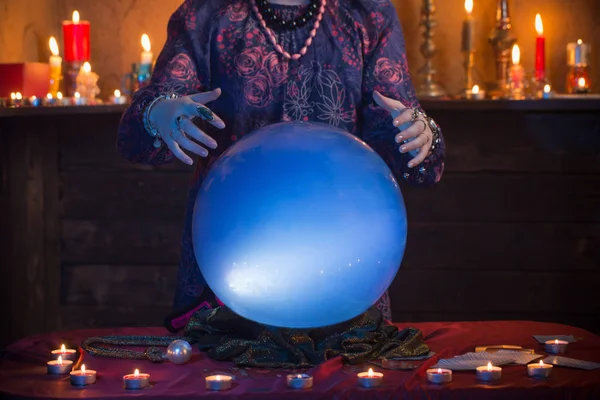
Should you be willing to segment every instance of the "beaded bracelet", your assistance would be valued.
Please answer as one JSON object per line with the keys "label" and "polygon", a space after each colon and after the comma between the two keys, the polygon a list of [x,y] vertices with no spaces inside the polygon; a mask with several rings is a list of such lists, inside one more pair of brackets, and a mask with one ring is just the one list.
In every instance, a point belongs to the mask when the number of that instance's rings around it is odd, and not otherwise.
{"label": "beaded bracelet", "polygon": [[153,107],[159,102],[164,100],[175,99],[179,95],[172,93],[165,95],[161,95],[153,99],[150,103],[145,109],[143,115],[143,121],[144,127],[146,131],[149,135],[155,139],[153,144],[155,148],[159,148],[162,146],[160,133],[158,130],[150,120],[150,113]]}

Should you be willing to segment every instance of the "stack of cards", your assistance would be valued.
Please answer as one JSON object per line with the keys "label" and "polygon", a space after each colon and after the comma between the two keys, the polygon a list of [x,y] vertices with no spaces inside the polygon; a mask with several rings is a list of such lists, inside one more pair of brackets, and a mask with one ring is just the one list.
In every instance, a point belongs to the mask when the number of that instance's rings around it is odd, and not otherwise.
{"label": "stack of cards", "polygon": [[514,354],[490,353],[481,352],[479,353],[472,352],[446,359],[440,359],[437,364],[429,368],[439,368],[448,369],[456,371],[461,370],[474,370],[478,367],[486,365],[489,362],[496,366],[504,365],[514,363],[518,357]]}

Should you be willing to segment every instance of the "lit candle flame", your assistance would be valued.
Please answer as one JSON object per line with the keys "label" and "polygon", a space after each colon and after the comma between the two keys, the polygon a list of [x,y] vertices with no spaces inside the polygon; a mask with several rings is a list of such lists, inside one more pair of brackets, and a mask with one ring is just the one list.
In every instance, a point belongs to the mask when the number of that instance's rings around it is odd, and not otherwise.
{"label": "lit candle flame", "polygon": [[543,25],[541,17],[539,13],[537,13],[535,19],[535,27],[536,31],[539,36],[543,35]]}
{"label": "lit candle flame", "polygon": [[492,366],[491,362],[488,362],[487,366],[487,370],[490,371],[492,371]]}
{"label": "lit candle flame", "polygon": [[139,369],[135,369],[134,373],[134,377],[137,378],[139,378]]}
{"label": "lit candle flame", "polygon": [[465,0],[465,1],[464,5],[465,9],[469,15],[471,15],[473,8],[473,0]]}
{"label": "lit candle flame", "polygon": [[74,24],[78,24],[80,21],[80,16],[78,11],[77,10],[73,11],[72,20],[72,21]]}
{"label": "lit candle flame", "polygon": [[75,92],[74,94],[74,98],[78,99],[80,98],[80,94],[79,92]]}
{"label": "lit candle flame", "polygon": [[55,37],[50,37],[49,41],[49,45],[51,52],[53,56],[58,56],[59,54],[59,50],[57,42]]}
{"label": "lit candle flame", "polygon": [[559,343],[558,339],[555,339],[555,344],[558,345]]}
{"label": "lit candle flame", "polygon": [[83,363],[81,366],[81,375],[85,375],[85,369],[86,371],[85,366]]}
{"label": "lit candle flame", "polygon": [[61,92],[57,92],[57,96],[56,94],[57,99],[61,100],[63,98],[63,94]]}
{"label": "lit candle flame", "polygon": [[478,85],[474,85],[472,89],[472,94],[478,94],[480,89]]}
{"label": "lit candle flame", "polygon": [[61,353],[64,353],[62,354],[66,353],[66,348],[64,344],[62,344],[61,347]]}
{"label": "lit candle flame", "polygon": [[442,374],[442,369],[440,368],[439,367],[437,373],[440,374]]}
{"label": "lit candle flame", "polygon": [[371,367],[368,372],[368,377],[371,378],[372,378],[374,374],[373,375],[373,371]]}
{"label": "lit candle flame", "polygon": [[577,42],[578,45],[584,44],[583,43],[582,39],[578,39]]}
{"label": "lit candle flame", "polygon": [[120,90],[116,89],[114,92],[114,96],[115,98],[119,98],[121,97],[121,93]]}
{"label": "lit candle flame", "polygon": [[540,361],[540,367],[543,367],[544,365],[543,361],[541,359]]}
{"label": "lit candle flame", "polygon": [[[47,93],[46,98],[49,100],[53,99],[53,95],[51,93]],[[63,349],[61,349],[62,353],[65,353],[65,350]]]}
{"label": "lit candle flame", "polygon": [[548,84],[546,84],[543,89],[544,93],[550,93],[551,89],[551,86]]}
{"label": "lit candle flame", "polygon": [[473,11],[473,0],[465,0],[465,9],[467,12],[470,16]]}
{"label": "lit candle flame", "polygon": [[57,364],[62,366],[63,363],[62,356],[59,356],[57,362]]}
{"label": "lit candle flame", "polygon": [[85,73],[90,73],[91,71],[91,64],[89,62],[85,62],[83,65],[83,69]]}
{"label": "lit candle flame", "polygon": [[151,43],[148,35],[147,34],[143,34],[141,38],[141,44],[145,52],[150,52],[151,50]]}
{"label": "lit candle flame", "polygon": [[520,50],[518,45],[516,44],[515,44],[512,49],[512,61],[513,65],[518,65],[520,62]]}
{"label": "lit candle flame", "polygon": [[302,379],[302,375],[300,374],[298,374],[297,378],[300,379]]}
{"label": "lit candle flame", "polygon": [[221,380],[221,376],[219,375],[217,375],[216,378],[217,381],[220,381]]}
{"label": "lit candle flame", "polygon": [[15,100],[16,98],[16,93],[13,92],[10,94],[11,100]]}
{"label": "lit candle flame", "polygon": [[586,84],[586,81],[584,77],[580,77],[578,80],[578,87],[581,88],[585,88]]}
{"label": "lit candle flame", "polygon": [[16,95],[16,100],[22,100],[22,94],[19,92],[17,92]]}

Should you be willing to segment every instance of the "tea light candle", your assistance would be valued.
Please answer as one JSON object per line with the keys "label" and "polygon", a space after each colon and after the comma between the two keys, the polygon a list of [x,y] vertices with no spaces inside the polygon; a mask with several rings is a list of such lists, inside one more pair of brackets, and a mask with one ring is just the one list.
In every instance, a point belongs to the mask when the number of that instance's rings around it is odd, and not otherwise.
{"label": "tea light candle", "polygon": [[86,370],[85,365],[82,364],[80,370],[72,371],[70,373],[70,381],[73,386],[84,386],[94,384],[96,381],[96,371],[92,370]]}
{"label": "tea light candle", "polygon": [[452,382],[452,370],[446,369],[438,368],[436,369],[429,369],[426,371],[427,381],[431,383],[438,384],[444,384]]}
{"label": "tea light candle", "polygon": [[70,105],[70,100],[67,98],[63,97],[63,95],[61,92],[57,92],[56,98],[57,100],[57,105],[63,106],[67,106]]}
{"label": "tea light candle", "polygon": [[294,389],[307,389],[312,388],[313,384],[313,377],[309,375],[305,374],[289,374],[286,379],[288,387]]}
{"label": "tea light candle", "polygon": [[72,104],[77,106],[86,104],[86,99],[82,97],[81,96],[79,92],[75,92],[74,95]]}
{"label": "tea light candle", "polygon": [[484,100],[485,98],[485,91],[481,90],[480,89],[478,85],[474,85],[472,89],[471,90],[467,90],[467,99],[472,100]]}
{"label": "tea light candle", "polygon": [[120,90],[116,89],[110,99],[113,104],[125,104],[126,102],[126,96],[124,96],[122,95]]}
{"label": "tea light candle", "polygon": [[550,374],[552,370],[553,366],[550,364],[545,364],[541,359],[539,363],[533,363],[527,365],[528,375],[531,377],[538,379],[543,379],[547,378]]}
{"label": "tea light candle", "polygon": [[55,356],[59,357],[58,356],[62,357],[63,360],[74,360],[76,357],[76,350],[72,349],[67,349],[64,344],[62,344],[60,349],[54,350],[51,353]]}
{"label": "tea light candle", "polygon": [[45,98],[44,103],[47,106],[52,106],[56,105],[57,100],[55,99],[51,93],[48,93]]}
{"label": "tea light candle", "polygon": [[29,105],[35,107],[43,106],[42,105],[42,99],[35,97],[37,96],[33,96],[29,98]]}
{"label": "tea light candle", "polygon": [[558,354],[565,353],[567,349],[569,343],[567,341],[555,339],[556,340],[550,340],[545,342],[545,351],[551,354]]}
{"label": "tea light candle", "polygon": [[542,96],[542,99],[550,99],[552,96],[551,86],[549,84],[545,84],[547,85],[544,85]]}
{"label": "tea light candle", "polygon": [[60,355],[57,360],[52,360],[47,363],[47,368],[48,374],[55,375],[64,375],[70,372],[74,363],[70,360],[63,360]]}
{"label": "tea light candle", "polygon": [[134,374],[129,374],[124,376],[123,381],[125,389],[132,390],[137,390],[145,388],[150,385],[150,374],[140,374],[139,370],[135,368]]}
{"label": "tea light candle", "polygon": [[370,368],[367,372],[362,372],[358,374],[358,383],[361,387],[366,388],[373,388],[381,386],[383,379],[383,373],[375,372]]}
{"label": "tea light candle", "polygon": [[206,386],[206,390],[219,391],[227,390],[231,389],[232,385],[233,377],[226,375],[212,375],[205,378]]}
{"label": "tea light candle", "polygon": [[576,93],[579,94],[584,94],[588,93],[588,86],[585,78],[584,77],[580,77],[577,81]]}
{"label": "tea light candle", "polygon": [[486,366],[481,366],[476,368],[477,379],[481,381],[495,381],[500,379],[502,372],[502,368],[497,366],[493,366],[490,361]]}

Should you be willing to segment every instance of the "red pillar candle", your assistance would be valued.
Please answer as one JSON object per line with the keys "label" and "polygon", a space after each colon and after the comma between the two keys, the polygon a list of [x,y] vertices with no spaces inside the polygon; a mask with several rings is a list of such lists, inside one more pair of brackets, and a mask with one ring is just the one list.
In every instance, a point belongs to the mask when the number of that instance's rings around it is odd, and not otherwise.
{"label": "red pillar candle", "polygon": [[82,62],[90,60],[90,25],[89,21],[80,21],[78,11],[74,11],[72,21],[63,21],[64,58],[66,62]]}
{"label": "red pillar candle", "polygon": [[536,43],[535,64],[535,78],[538,82],[545,79],[545,38],[543,34],[543,27],[542,20],[540,14],[537,14],[535,20],[535,26],[537,33]]}

